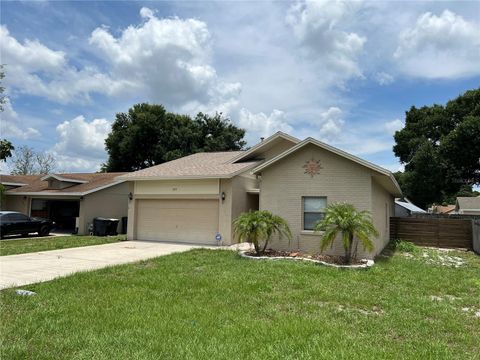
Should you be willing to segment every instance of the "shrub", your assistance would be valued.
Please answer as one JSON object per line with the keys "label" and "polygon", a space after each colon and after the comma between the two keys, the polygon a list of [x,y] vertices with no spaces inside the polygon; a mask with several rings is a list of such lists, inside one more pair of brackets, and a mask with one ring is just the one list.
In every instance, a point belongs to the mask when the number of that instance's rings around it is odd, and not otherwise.
{"label": "shrub", "polygon": [[263,254],[267,247],[269,241],[274,234],[278,234],[280,238],[285,235],[291,241],[292,235],[287,222],[279,216],[275,215],[268,211],[260,210],[242,213],[234,222],[234,233],[240,242],[248,242],[254,245],[255,251],[257,255]]}
{"label": "shrub", "polygon": [[392,246],[393,250],[399,251],[401,252],[414,253],[418,252],[419,248],[414,244],[411,242],[399,239],[396,239],[392,241]]}
{"label": "shrub", "polygon": [[369,251],[373,251],[374,247],[371,237],[378,236],[378,232],[373,225],[371,215],[368,211],[358,211],[352,204],[344,203],[332,203],[326,207],[325,217],[315,225],[315,231],[325,231],[321,239],[320,247],[322,251],[329,245],[331,245],[340,233],[345,253],[345,263],[350,264],[352,259],[356,257],[356,252],[359,241],[365,250]]}

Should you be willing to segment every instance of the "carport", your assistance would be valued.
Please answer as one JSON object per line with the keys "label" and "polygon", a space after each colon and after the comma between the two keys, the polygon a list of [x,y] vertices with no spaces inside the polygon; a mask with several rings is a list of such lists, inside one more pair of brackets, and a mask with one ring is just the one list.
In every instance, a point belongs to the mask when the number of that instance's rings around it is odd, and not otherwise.
{"label": "carport", "polygon": [[61,231],[72,232],[76,230],[76,220],[79,216],[80,204],[80,199],[59,199],[37,198],[33,198],[31,201],[30,216],[35,217],[40,217],[50,219],[56,223],[56,229]]}

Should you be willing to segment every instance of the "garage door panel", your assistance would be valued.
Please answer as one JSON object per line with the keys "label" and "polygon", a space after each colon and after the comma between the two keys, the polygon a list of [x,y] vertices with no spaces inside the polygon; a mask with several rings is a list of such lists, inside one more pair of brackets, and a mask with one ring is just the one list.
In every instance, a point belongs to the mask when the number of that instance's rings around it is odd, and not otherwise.
{"label": "garage door panel", "polygon": [[142,209],[200,209],[218,209],[218,200],[190,199],[192,200],[182,199],[175,200],[173,199],[162,199],[152,200],[142,199],[138,201],[141,205]]}
{"label": "garage door panel", "polygon": [[181,242],[205,244],[215,244],[215,236],[218,230],[218,200],[183,200],[139,200],[137,207],[137,239],[142,240],[172,241]]}

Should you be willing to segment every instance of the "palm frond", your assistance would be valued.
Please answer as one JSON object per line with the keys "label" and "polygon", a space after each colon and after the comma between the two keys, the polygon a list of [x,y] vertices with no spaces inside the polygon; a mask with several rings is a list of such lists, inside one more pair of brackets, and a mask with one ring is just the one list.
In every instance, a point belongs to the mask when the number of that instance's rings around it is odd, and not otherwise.
{"label": "palm frond", "polygon": [[[292,237],[292,234],[287,222],[279,216],[275,215],[268,211],[262,210],[258,210],[241,214],[233,223],[235,235],[239,241],[252,243],[258,253],[262,253],[266,248],[272,236],[276,233],[281,239],[284,235],[290,241]],[[260,243],[263,242],[263,248],[260,248]]]}
{"label": "palm frond", "polygon": [[[351,257],[352,251],[352,247],[357,245],[359,240],[365,250],[370,251],[374,251],[374,245],[371,239],[373,237],[378,237],[378,232],[373,225],[371,213],[367,211],[358,211],[352,204],[344,203],[331,203],[326,208],[324,218],[315,225],[314,230],[324,232],[321,239],[320,246],[322,251],[330,244],[331,246],[339,233],[341,233],[342,243],[346,254]],[[359,239],[356,243],[354,238]],[[355,255],[356,251],[352,253]],[[348,261],[351,259],[345,259]]]}

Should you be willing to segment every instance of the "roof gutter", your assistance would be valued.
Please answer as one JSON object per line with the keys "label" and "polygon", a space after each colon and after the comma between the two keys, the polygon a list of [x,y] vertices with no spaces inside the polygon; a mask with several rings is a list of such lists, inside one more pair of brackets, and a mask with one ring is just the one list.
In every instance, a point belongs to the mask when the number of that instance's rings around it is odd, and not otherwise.
{"label": "roof gutter", "polygon": [[8,186],[23,186],[28,185],[23,183],[7,182],[2,182],[4,181],[0,182],[0,184]]}

